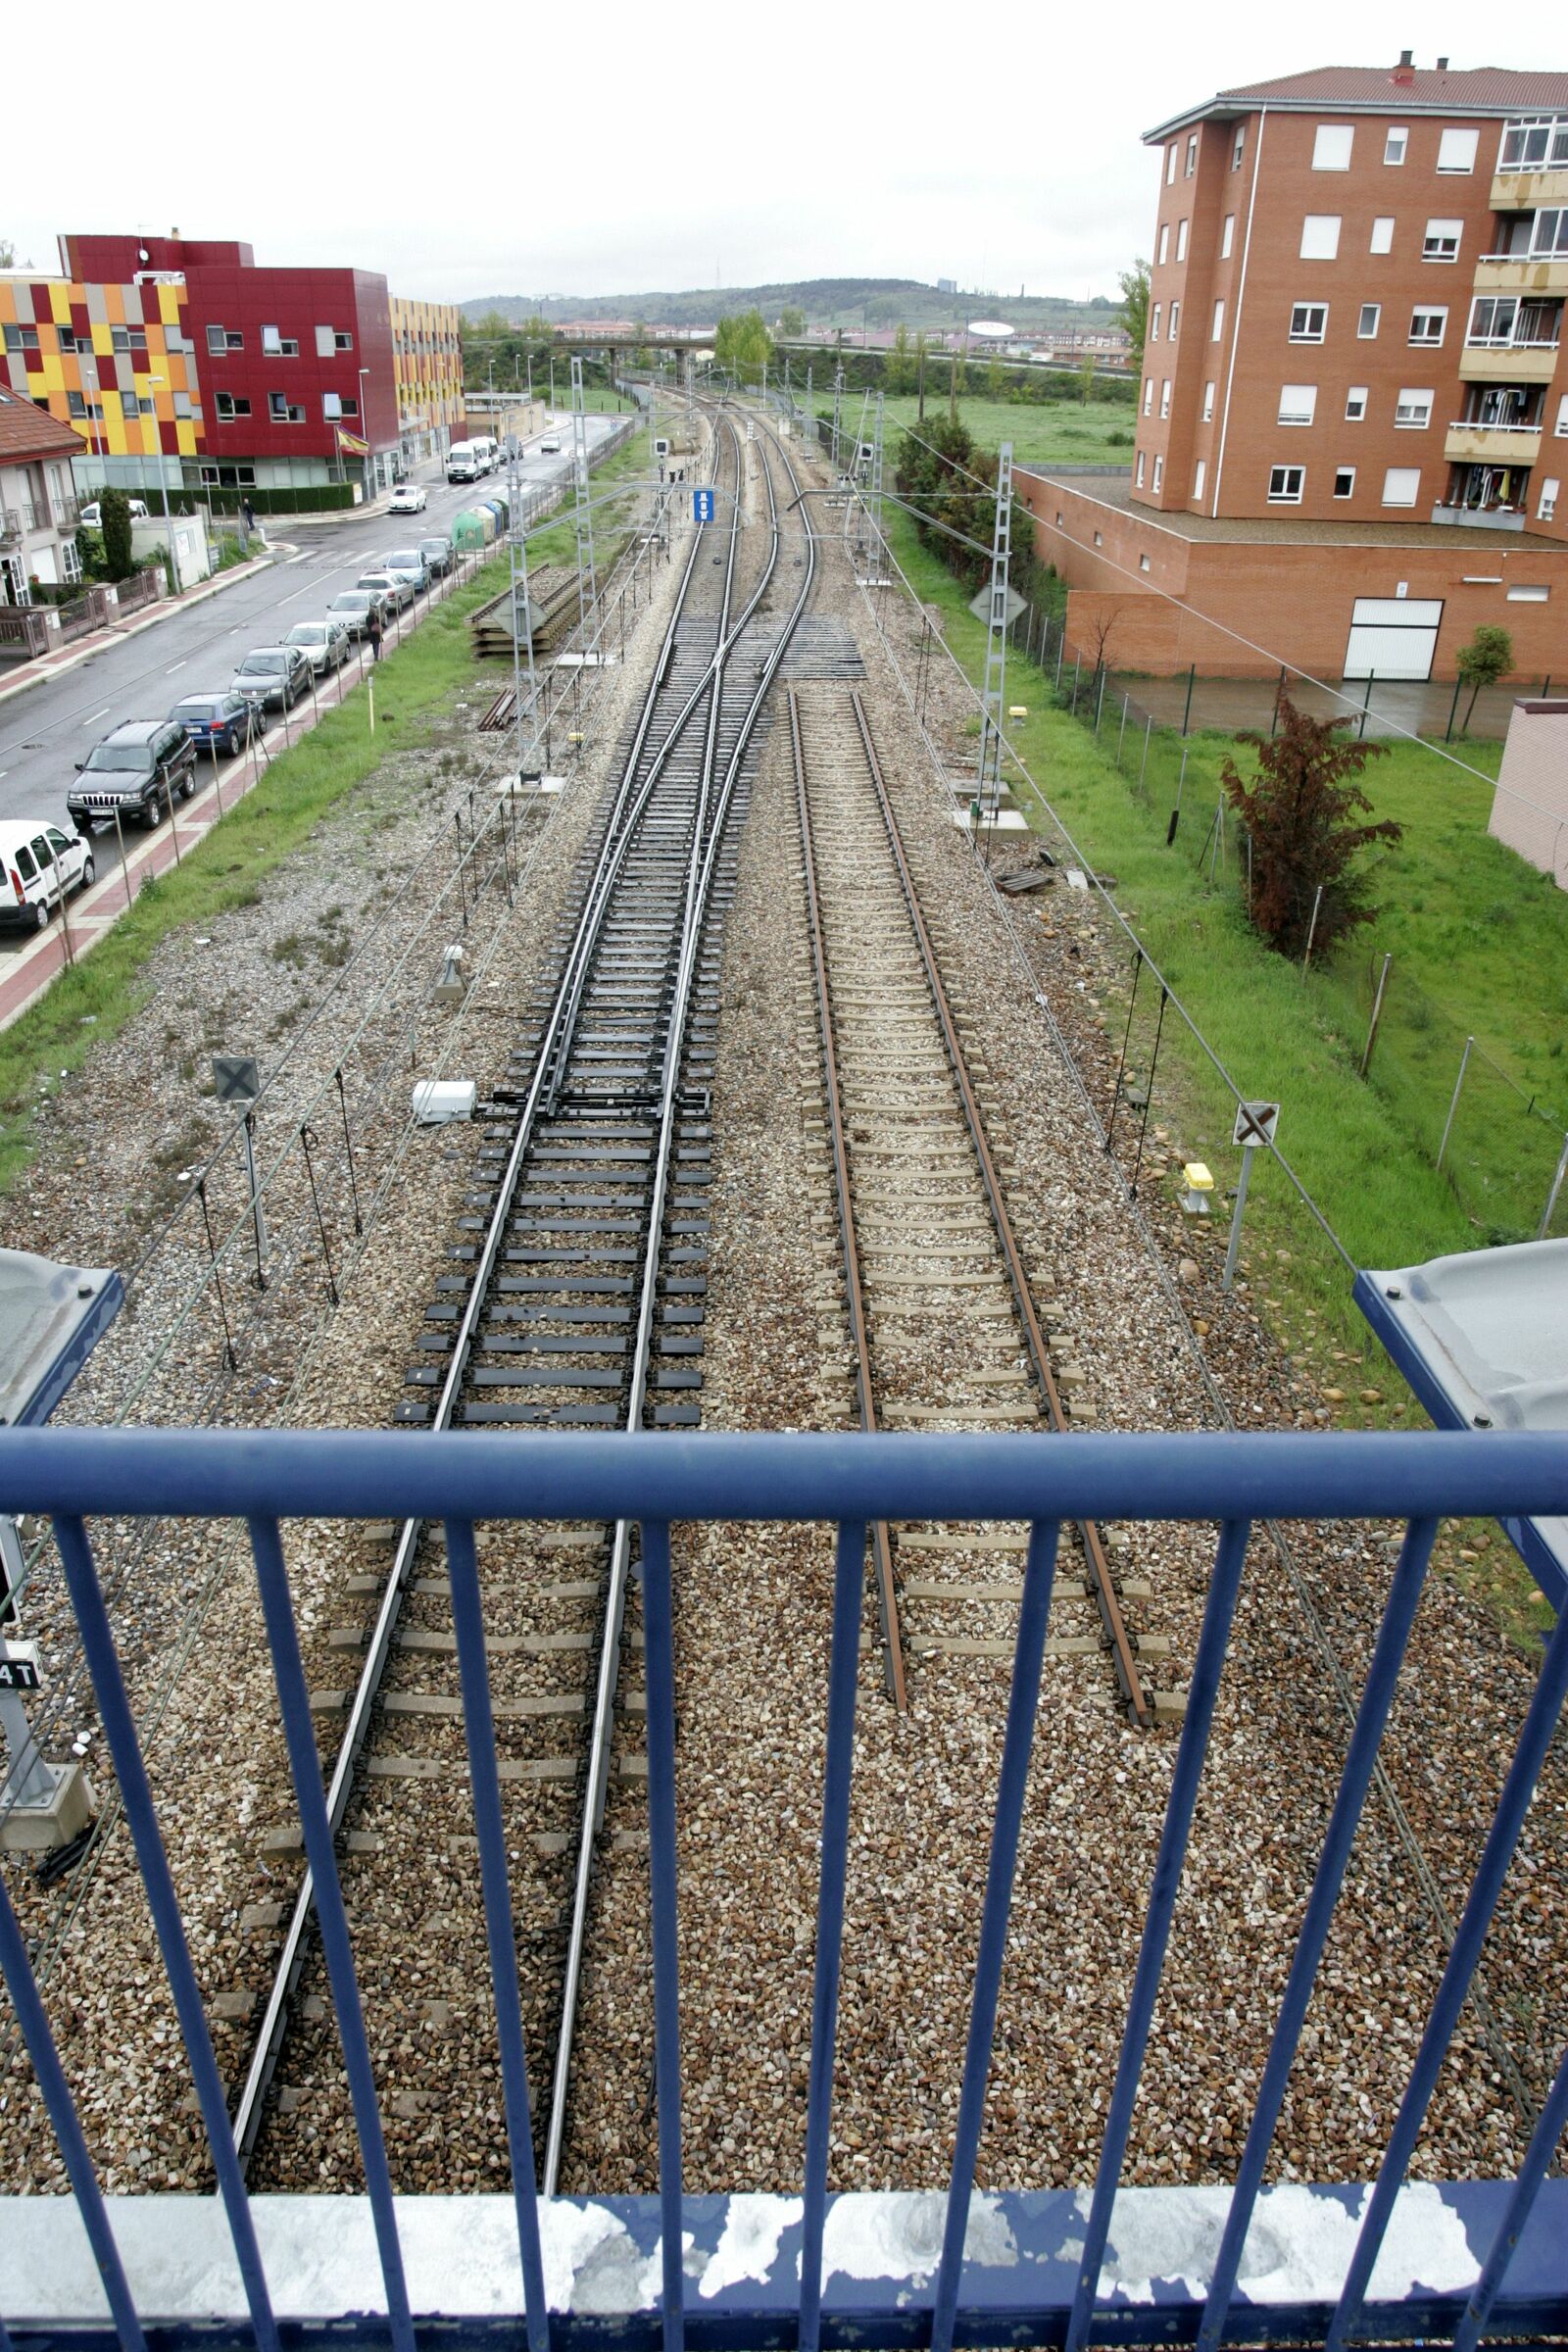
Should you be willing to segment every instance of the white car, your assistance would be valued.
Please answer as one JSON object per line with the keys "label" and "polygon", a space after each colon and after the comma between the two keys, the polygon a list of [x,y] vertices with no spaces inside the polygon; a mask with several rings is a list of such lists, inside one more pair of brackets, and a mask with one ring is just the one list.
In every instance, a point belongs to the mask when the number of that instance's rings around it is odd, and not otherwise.
{"label": "white car", "polygon": [[538,446],[538,455],[560,455],[562,450],[562,444],[559,438],[552,436],[541,440]]}
{"label": "white car", "polygon": [[389,513],[417,513],[425,510],[427,503],[426,490],[422,485],[411,482],[400,482],[393,490],[389,503]]}
{"label": "white car", "polygon": [[[101,528],[101,503],[96,500],[79,509],[79,522],[87,528]],[[149,511],[144,501],[132,497],[128,502],[130,519],[135,520],[149,520]]]}
{"label": "white car", "polygon": [[88,888],[95,878],[95,864],[90,843],[41,819],[22,818],[0,821],[0,926],[17,929],[44,929],[54,906],[62,903],[69,890]]}
{"label": "white car", "polygon": [[351,644],[348,626],[341,615],[329,614],[322,619],[298,622],[290,629],[283,642],[304,652],[316,675],[319,677],[340,666],[349,656]]}

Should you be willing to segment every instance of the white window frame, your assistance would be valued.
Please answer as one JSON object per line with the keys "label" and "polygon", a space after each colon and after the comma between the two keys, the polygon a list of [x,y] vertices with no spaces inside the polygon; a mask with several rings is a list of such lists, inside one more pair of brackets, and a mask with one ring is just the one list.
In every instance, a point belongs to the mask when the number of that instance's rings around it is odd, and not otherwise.
{"label": "white window frame", "polygon": [[[1386,507],[1407,510],[1415,508],[1419,501],[1420,467],[1391,467],[1386,469],[1381,504]],[[1409,496],[1398,495],[1391,496],[1391,486],[1410,484]]]}
{"label": "white window frame", "polygon": [[1299,465],[1277,465],[1270,468],[1267,504],[1301,504],[1304,493],[1305,467]]}
{"label": "white window frame", "polygon": [[1372,255],[1388,255],[1392,253],[1396,223],[1396,216],[1380,216],[1374,218],[1371,232],[1369,250]]}
{"label": "white window frame", "polygon": [[1204,494],[1206,475],[1206,459],[1199,459],[1196,463],[1193,493],[1195,501],[1201,500]]}
{"label": "white window frame", "polygon": [[1152,475],[1151,489],[1152,495],[1158,495],[1162,488],[1163,466],[1163,454],[1155,452],[1153,459]]}
{"label": "white window frame", "polygon": [[1382,306],[1378,303],[1362,303],[1358,309],[1357,339],[1364,340],[1376,339],[1380,331]]}
{"label": "white window frame", "polygon": [[1163,266],[1168,262],[1170,242],[1170,223],[1161,223],[1159,230],[1156,257],[1156,266]]}
{"label": "white window frame", "polygon": [[1162,379],[1160,393],[1159,416],[1160,419],[1167,419],[1170,414],[1172,390],[1171,379]]}
{"label": "white window frame", "polygon": [[[1201,411],[1201,421],[1207,422],[1212,420],[1217,385],[1213,379],[1204,382]],[[1559,424],[1559,431],[1568,432],[1568,395],[1564,395],[1564,419]]]}
{"label": "white window frame", "polygon": [[[1335,468],[1333,497],[1338,500],[1353,497],[1356,472],[1354,466],[1341,466]],[[1343,480],[1345,488],[1340,487]]]}
{"label": "white window frame", "polygon": [[1214,302],[1211,325],[1211,342],[1218,343],[1223,339],[1225,313],[1225,304],[1223,299],[1219,299]]}
{"label": "white window frame", "polygon": [[1246,123],[1244,121],[1238,123],[1233,143],[1231,166],[1232,172],[1240,170],[1244,162],[1246,150]]}
{"label": "white window frame", "polygon": [[1149,341],[1157,342],[1160,338],[1160,328],[1163,304],[1153,303],[1150,315]]}
{"label": "white window frame", "polygon": [[[1442,175],[1468,175],[1474,173],[1480,137],[1479,129],[1471,126],[1450,126],[1441,131],[1437,171]],[[1462,157],[1462,160],[1444,160],[1446,158]]]}
{"label": "white window frame", "polygon": [[1154,380],[1152,376],[1145,378],[1143,409],[1143,415],[1147,417],[1152,416]]}
{"label": "white window frame", "polygon": [[1232,257],[1234,241],[1235,214],[1227,214],[1223,219],[1220,254],[1220,260],[1226,260]]}
{"label": "white window frame", "polygon": [[1188,137],[1184,176],[1190,177],[1194,175],[1197,168],[1200,139],[1200,134],[1196,130]]}
{"label": "white window frame", "polygon": [[1345,415],[1347,421],[1364,421],[1367,415],[1369,392],[1368,385],[1353,385],[1348,388]]}
{"label": "white window frame", "polygon": [[1167,150],[1167,165],[1165,178],[1166,185],[1173,185],[1176,177],[1179,147],[1179,142],[1173,141]]}
{"label": "white window frame", "polygon": [[1303,218],[1299,248],[1299,258],[1311,261],[1335,261],[1338,257],[1343,216],[1305,214]]}
{"label": "white window frame", "polygon": [[331,326],[318,323],[315,326],[316,354],[318,358],[332,358],[335,354],[335,332]]}
{"label": "white window frame", "polygon": [[1402,167],[1406,161],[1408,152],[1409,128],[1404,124],[1390,124],[1386,133],[1383,161],[1385,167],[1396,168]]}
{"label": "white window frame", "polygon": [[1181,309],[1180,299],[1171,301],[1167,337],[1168,341],[1175,341],[1178,337]]}
{"label": "white window frame", "polygon": [[342,399],[340,394],[334,391],[323,391],[321,396],[323,421],[342,421]]}
{"label": "white window frame", "polygon": [[1520,582],[1509,586],[1506,591],[1506,601],[1536,604],[1546,604],[1549,600],[1549,586],[1543,583],[1530,583]]}
{"label": "white window frame", "polygon": [[1351,169],[1354,132],[1353,125],[1345,123],[1321,123],[1316,126],[1311,168],[1315,172],[1345,172]]}
{"label": "white window frame", "polygon": [[[1288,340],[1294,343],[1321,344],[1326,338],[1328,305],[1323,303],[1298,303],[1293,306]],[[1319,322],[1316,331],[1312,330],[1310,322],[1315,316]],[[1303,318],[1307,323],[1298,327],[1297,321]]]}
{"label": "white window frame", "polygon": [[1146,457],[1144,450],[1139,450],[1136,456],[1135,478],[1135,487],[1141,489],[1145,486]]}
{"label": "white window frame", "polygon": [[1538,509],[1538,520],[1550,521],[1554,519],[1557,501],[1560,494],[1560,477],[1547,477],[1542,482]]}
{"label": "white window frame", "polygon": [[1554,437],[1568,437],[1568,391],[1561,396],[1554,433]]}
{"label": "white window frame", "polygon": [[[1446,306],[1432,306],[1422,305],[1414,307],[1407,340],[1411,345],[1432,349],[1441,348],[1446,339],[1448,311]],[[1436,333],[1417,332],[1417,323],[1422,320],[1437,320]]]}
{"label": "white window frame", "polygon": [[1280,426],[1293,428],[1309,427],[1315,422],[1316,384],[1286,384],[1280,387],[1276,421]]}
{"label": "white window frame", "polygon": [[1409,430],[1415,429],[1424,430],[1430,429],[1436,399],[1435,387],[1401,387],[1396,396],[1394,421],[1396,429]]}
{"label": "white window frame", "polygon": [[1187,257],[1190,220],[1184,217],[1177,224],[1176,253],[1177,264],[1184,263]]}
{"label": "white window frame", "polygon": [[1462,243],[1464,220],[1442,217],[1428,219],[1425,225],[1421,257],[1424,261],[1451,267],[1457,263]]}

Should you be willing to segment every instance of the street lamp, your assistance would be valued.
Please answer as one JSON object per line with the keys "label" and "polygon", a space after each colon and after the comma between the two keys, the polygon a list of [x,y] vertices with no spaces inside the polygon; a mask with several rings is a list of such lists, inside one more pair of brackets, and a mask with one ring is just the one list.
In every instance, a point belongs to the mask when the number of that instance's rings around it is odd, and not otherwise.
{"label": "street lamp", "polygon": [[[167,468],[161,442],[161,423],[156,414],[156,395],[154,401],[154,433],[158,446],[160,477],[172,588],[172,594],[177,597],[181,592],[178,560],[173,540],[168,489]],[[168,379],[162,374],[152,374],[146,379],[155,388],[166,384]]]}
{"label": "street lamp", "polygon": [[371,495],[370,471],[371,458],[371,444],[368,407],[367,383],[370,370],[366,367],[361,367],[358,371],[360,394],[359,404],[362,434],[365,444],[365,456],[362,462],[366,501],[369,503]]}

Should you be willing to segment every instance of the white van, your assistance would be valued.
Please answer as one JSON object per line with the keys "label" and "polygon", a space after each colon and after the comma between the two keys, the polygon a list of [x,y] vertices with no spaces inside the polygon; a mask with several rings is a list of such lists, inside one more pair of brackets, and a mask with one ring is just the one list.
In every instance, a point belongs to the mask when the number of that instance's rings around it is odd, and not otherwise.
{"label": "white van", "polygon": [[470,445],[476,456],[481,473],[489,473],[495,469],[501,459],[500,445],[495,438],[488,436],[474,437]]}
{"label": "white van", "polygon": [[471,482],[479,478],[485,469],[479,460],[476,443],[466,441],[453,443],[448,450],[446,461],[446,478],[449,484]]}
{"label": "white van", "polygon": [[20,818],[0,821],[0,926],[13,929],[43,929],[55,905],[61,904],[69,890],[87,888],[95,879],[95,862],[89,843],[42,819]]}

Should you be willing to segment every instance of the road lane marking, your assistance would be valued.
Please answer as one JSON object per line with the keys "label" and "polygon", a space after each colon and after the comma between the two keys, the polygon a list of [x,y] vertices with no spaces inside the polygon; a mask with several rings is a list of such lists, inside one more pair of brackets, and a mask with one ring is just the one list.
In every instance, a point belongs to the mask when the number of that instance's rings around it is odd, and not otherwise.
{"label": "road lane marking", "polygon": [[302,597],[313,594],[318,593],[318,584],[313,582],[287,598],[279,600],[279,609],[290,602],[297,601]]}
{"label": "road lane marking", "polygon": [[172,675],[179,669],[186,665],[186,658],[171,665],[166,671],[165,675]]}
{"label": "road lane marking", "polygon": [[299,564],[309,561],[316,551],[312,549],[306,549],[286,560],[285,567],[290,567]]}
{"label": "road lane marking", "polygon": [[90,714],[79,723],[83,728],[94,723],[99,718],[108,714],[113,706],[105,706],[100,710]]}

